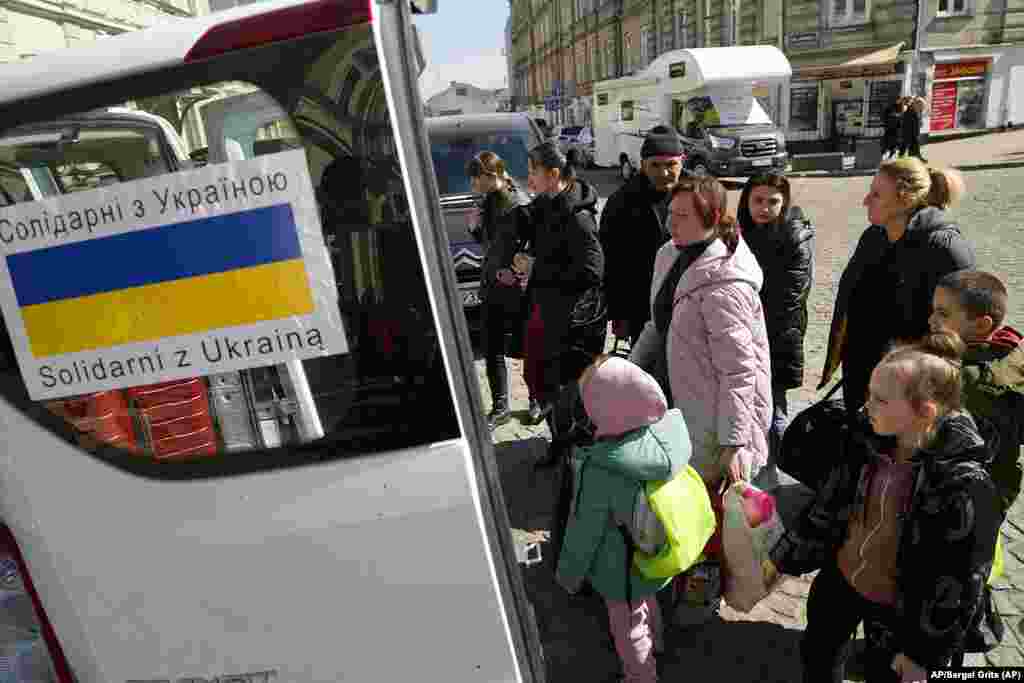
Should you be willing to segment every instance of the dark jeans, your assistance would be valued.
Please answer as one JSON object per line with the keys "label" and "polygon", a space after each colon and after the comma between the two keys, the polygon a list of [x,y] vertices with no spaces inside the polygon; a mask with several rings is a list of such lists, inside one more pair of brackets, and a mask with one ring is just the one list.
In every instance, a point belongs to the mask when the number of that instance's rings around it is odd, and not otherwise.
{"label": "dark jeans", "polygon": [[774,465],[777,461],[784,431],[788,423],[788,401],[785,388],[773,384],[772,388],[773,406],[773,417],[769,432],[769,452],[768,463]]}
{"label": "dark jeans", "polygon": [[503,400],[507,406],[508,394],[508,371],[505,357],[506,349],[506,330],[509,324],[504,307],[494,306],[484,303],[481,312],[481,344],[485,359],[486,371],[492,397],[492,405]]}
{"label": "dark jeans", "polygon": [[896,609],[866,600],[852,588],[833,561],[823,568],[813,582],[808,599],[807,610],[808,624],[801,642],[801,657],[804,683],[841,683],[844,679],[840,655],[844,647],[854,634],[859,623],[864,622],[866,640],[865,665],[865,683],[899,683],[899,677],[891,668],[893,657],[900,651],[891,638],[892,627],[899,623]]}

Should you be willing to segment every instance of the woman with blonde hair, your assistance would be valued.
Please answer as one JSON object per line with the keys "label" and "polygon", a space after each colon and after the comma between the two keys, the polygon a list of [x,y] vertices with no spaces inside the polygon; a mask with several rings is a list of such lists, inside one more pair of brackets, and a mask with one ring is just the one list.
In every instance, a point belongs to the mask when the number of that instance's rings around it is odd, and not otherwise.
{"label": "woman with blonde hair", "polygon": [[832,319],[826,360],[819,389],[826,386],[837,368],[842,365],[844,404],[851,417],[865,404],[870,373],[895,340],[918,339],[927,333],[933,291],[938,280],[948,272],[975,267],[974,250],[947,211],[964,193],[963,179],[956,171],[930,168],[917,158],[910,157],[884,162],[875,176],[864,202],[869,223],[841,277]]}

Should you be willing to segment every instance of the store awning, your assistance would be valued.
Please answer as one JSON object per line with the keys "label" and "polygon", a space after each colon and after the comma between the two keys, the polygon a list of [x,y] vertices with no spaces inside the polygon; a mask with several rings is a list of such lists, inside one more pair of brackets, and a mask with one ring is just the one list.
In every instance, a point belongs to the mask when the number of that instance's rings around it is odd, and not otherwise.
{"label": "store awning", "polygon": [[792,80],[827,80],[884,76],[902,72],[903,63],[899,56],[905,44],[901,42],[888,47],[872,51],[834,65],[794,66]]}

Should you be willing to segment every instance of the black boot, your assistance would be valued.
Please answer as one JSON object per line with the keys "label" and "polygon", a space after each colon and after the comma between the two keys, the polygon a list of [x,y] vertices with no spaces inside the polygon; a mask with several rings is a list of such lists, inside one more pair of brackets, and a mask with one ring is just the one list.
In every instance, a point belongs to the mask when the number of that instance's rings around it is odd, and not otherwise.
{"label": "black boot", "polygon": [[492,410],[488,413],[487,418],[488,428],[492,431],[501,425],[507,422],[511,419],[512,415],[511,411],[509,407],[507,398],[503,396],[494,398]]}
{"label": "black boot", "polygon": [[509,407],[508,392],[508,375],[506,362],[504,356],[486,358],[486,370],[492,396],[492,411],[487,415],[488,428],[493,431],[497,427],[511,420],[511,411]]}

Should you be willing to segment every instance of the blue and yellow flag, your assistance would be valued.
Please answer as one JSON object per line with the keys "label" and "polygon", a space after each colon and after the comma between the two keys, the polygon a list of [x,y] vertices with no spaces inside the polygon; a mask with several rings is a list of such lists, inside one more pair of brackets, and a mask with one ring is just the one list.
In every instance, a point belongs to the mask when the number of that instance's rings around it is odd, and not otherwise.
{"label": "blue and yellow flag", "polygon": [[292,207],[286,203],[9,255],[6,259],[32,353],[37,358],[134,343],[313,313],[315,307],[303,261]]}

